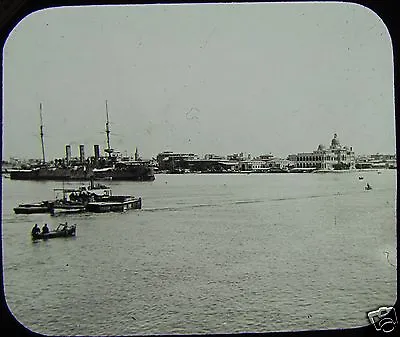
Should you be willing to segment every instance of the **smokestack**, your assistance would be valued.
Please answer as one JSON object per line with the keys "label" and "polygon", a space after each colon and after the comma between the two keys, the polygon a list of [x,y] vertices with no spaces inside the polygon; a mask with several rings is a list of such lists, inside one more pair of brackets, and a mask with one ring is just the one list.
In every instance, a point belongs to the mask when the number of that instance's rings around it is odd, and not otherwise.
{"label": "smokestack", "polygon": [[94,145],[94,154],[95,160],[98,160],[100,156],[100,150],[99,145],[95,144],[97,145]]}
{"label": "smokestack", "polygon": [[85,158],[84,149],[84,145],[80,145],[79,147],[80,159],[81,162],[84,162]]}
{"label": "smokestack", "polygon": [[66,145],[65,149],[66,151],[66,162],[69,163],[71,159],[71,147],[70,145]]}

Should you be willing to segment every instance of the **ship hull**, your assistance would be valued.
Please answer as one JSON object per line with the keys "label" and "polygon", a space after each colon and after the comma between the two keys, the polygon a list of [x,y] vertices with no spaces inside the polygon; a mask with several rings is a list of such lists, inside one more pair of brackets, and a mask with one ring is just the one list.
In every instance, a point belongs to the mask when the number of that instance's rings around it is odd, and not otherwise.
{"label": "ship hull", "polygon": [[152,169],[144,167],[133,167],[135,168],[119,169],[114,169],[106,171],[94,171],[93,174],[94,179],[101,180],[122,180],[145,181],[153,181],[155,178]]}
{"label": "ship hull", "polygon": [[90,170],[78,169],[76,170],[68,168],[59,168],[53,169],[43,168],[31,170],[16,170],[10,173],[10,178],[16,180],[54,180],[58,181],[81,180],[115,180],[138,181],[153,181],[155,178],[152,168],[147,166],[134,166],[121,169],[110,168],[109,170]]}
{"label": "ship hull", "polygon": [[136,198],[128,196],[109,196],[111,197],[102,198],[101,201],[89,202],[86,207],[87,211],[92,212],[98,213],[111,212],[123,212],[132,209],[141,209],[142,205],[142,201],[141,198]]}

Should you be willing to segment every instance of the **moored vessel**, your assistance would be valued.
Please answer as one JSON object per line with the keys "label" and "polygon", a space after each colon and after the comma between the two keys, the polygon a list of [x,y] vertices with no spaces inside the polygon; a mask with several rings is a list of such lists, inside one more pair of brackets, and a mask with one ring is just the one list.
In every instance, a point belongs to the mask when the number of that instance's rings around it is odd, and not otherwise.
{"label": "moored vessel", "polygon": [[87,211],[92,212],[100,213],[107,212],[122,212],[126,211],[130,209],[141,209],[142,205],[142,201],[140,197],[138,198],[133,197],[129,196],[109,196],[111,197],[102,198],[97,201],[89,202],[86,207]]}
{"label": "moored vessel", "polygon": [[56,202],[51,206],[50,210],[50,214],[53,215],[66,214],[77,213],[81,213],[86,211],[86,205],[82,203],[78,202],[62,201],[60,202]]}
{"label": "moored vessel", "polygon": [[46,213],[50,213],[52,204],[52,201],[40,201],[42,202],[26,203],[20,204],[16,207],[13,209],[16,215],[17,214],[29,214]]}
{"label": "moored vessel", "polygon": [[[56,193],[56,200],[51,204],[50,211],[52,215],[72,213],[91,212],[101,213],[106,212],[123,212],[132,209],[141,209],[142,205],[142,201],[141,197],[136,197],[129,195],[112,195],[112,189],[106,185],[96,184],[95,185],[92,178],[90,186],[82,186],[79,188],[60,188],[54,189]],[[60,192],[62,193],[60,197]]]}
{"label": "moored vessel", "polygon": [[71,188],[65,188],[64,183],[62,188],[54,188],[55,196],[55,200],[50,206],[50,213],[54,215],[70,213],[79,213],[84,212],[88,209],[86,207],[89,202],[95,200],[96,197],[107,197],[112,195],[111,188],[105,185],[95,184],[92,178],[89,186],[82,185],[82,186]]}
{"label": "moored vessel", "polygon": [[110,133],[107,100],[106,102],[106,124],[107,148],[104,149],[105,155],[101,156],[99,144],[94,145],[94,156],[85,159],[84,149],[84,145],[79,146],[80,158],[71,158],[71,149],[70,145],[66,145],[66,153],[65,158],[57,159],[51,162],[46,162],[44,144],[44,139],[42,115],[42,104],[40,104],[40,132],[42,148],[42,161],[39,165],[9,169],[10,179],[19,180],[56,180],[60,181],[79,180],[116,180],[139,181],[153,181],[155,178],[153,168],[150,161],[139,158],[137,147],[134,158],[124,156],[110,147]]}

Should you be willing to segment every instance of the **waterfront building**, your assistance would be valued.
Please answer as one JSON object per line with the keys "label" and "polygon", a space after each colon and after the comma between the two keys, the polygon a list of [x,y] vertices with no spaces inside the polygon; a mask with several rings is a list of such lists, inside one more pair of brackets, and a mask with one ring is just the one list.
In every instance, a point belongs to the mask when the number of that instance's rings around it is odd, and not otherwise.
{"label": "waterfront building", "polygon": [[273,169],[277,169],[287,171],[295,167],[296,167],[296,162],[294,162],[288,159],[277,158],[273,158],[273,159],[269,161],[268,166],[272,168]]}
{"label": "waterfront building", "polygon": [[224,156],[213,154],[209,153],[211,154],[205,154],[204,157],[205,160],[216,159],[220,160],[224,160],[225,158]]}
{"label": "waterfront building", "polygon": [[242,161],[236,166],[237,170],[242,171],[248,171],[261,172],[265,172],[266,170],[266,166],[265,161],[256,159],[252,159],[250,160],[246,160]]}
{"label": "waterfront building", "polygon": [[261,160],[266,161],[270,161],[274,159],[275,158],[273,154],[269,153],[270,154],[263,154],[257,157]]}
{"label": "waterfront building", "polygon": [[319,144],[317,150],[310,152],[303,152],[296,155],[289,155],[288,159],[295,160],[297,168],[311,168],[323,170],[332,170],[355,169],[355,155],[352,147],[343,146],[341,145],[336,133],[335,133],[330,145],[327,149],[323,144]]}
{"label": "waterfront building", "polygon": [[396,155],[387,154],[383,154],[377,153],[378,154],[372,154],[370,157],[370,161],[373,169],[374,168],[397,168],[397,164]]}
{"label": "waterfront building", "polygon": [[240,153],[236,153],[227,155],[227,160],[234,161],[243,161],[250,160],[251,158],[251,154],[247,154],[242,152]]}
{"label": "waterfront building", "polygon": [[379,153],[370,155],[371,160],[377,160],[386,162],[387,161],[397,160],[396,159],[396,155],[390,154],[382,154]]}
{"label": "waterfront building", "polygon": [[234,172],[238,166],[238,162],[233,161],[229,161],[225,159],[192,159],[187,161],[187,170],[190,172],[214,173],[221,173]]}
{"label": "waterfront building", "polygon": [[376,153],[378,154],[374,154],[366,156],[366,155],[357,157],[355,167],[358,169],[396,169],[397,167],[397,163],[396,154],[382,154]]}
{"label": "waterfront building", "polygon": [[171,172],[179,172],[189,168],[188,165],[188,161],[191,160],[198,159],[198,155],[191,153],[175,153],[171,151],[165,151],[157,155],[156,160],[158,164],[158,170],[167,170]]}

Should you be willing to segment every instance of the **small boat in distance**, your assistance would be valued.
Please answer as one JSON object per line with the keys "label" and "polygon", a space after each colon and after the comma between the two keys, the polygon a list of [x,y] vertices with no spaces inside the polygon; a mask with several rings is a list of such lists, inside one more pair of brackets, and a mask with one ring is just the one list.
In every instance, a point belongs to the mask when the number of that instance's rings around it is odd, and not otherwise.
{"label": "small boat in distance", "polygon": [[76,224],[71,225],[69,226],[66,221],[66,223],[61,224],[54,230],[47,233],[43,233],[39,232],[40,233],[31,233],[32,239],[35,240],[44,239],[44,240],[52,238],[63,237],[71,237],[76,236]]}
{"label": "small boat in distance", "polygon": [[359,176],[358,178],[359,180],[363,180],[365,178],[363,176]]}
{"label": "small boat in distance", "polygon": [[365,187],[365,190],[372,190],[372,187],[367,183]]}

